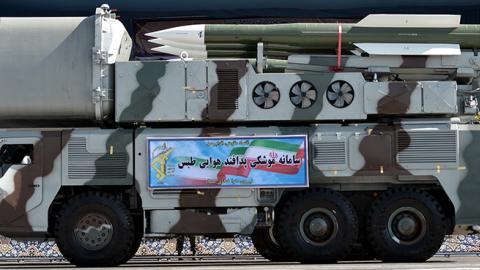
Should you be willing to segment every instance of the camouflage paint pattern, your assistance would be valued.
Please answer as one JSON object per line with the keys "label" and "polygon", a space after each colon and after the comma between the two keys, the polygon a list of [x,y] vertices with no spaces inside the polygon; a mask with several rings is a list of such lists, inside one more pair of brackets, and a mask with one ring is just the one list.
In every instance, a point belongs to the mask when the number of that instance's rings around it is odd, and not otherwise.
{"label": "camouflage paint pattern", "polygon": [[477,201],[480,190],[480,172],[478,169],[480,162],[480,154],[478,148],[480,141],[480,131],[477,126],[473,128],[468,126],[460,127],[459,136],[461,155],[461,165],[465,166],[466,173],[462,178],[458,185],[457,194],[460,206],[457,210],[456,216],[457,220],[462,222],[464,224],[476,224],[480,215],[480,210],[475,202]]}
{"label": "camouflage paint pattern", "polygon": [[[228,99],[227,109],[222,110],[218,110],[218,103],[219,98],[222,94],[219,89],[222,89],[221,85],[230,82],[222,82],[219,78],[210,89],[208,108],[204,109],[201,114],[202,120],[213,119],[217,121],[226,121],[235,112],[235,104],[238,104],[238,99],[241,94],[241,86],[237,85],[238,90],[234,95]],[[205,232],[211,230],[219,233],[225,233],[226,231],[221,219],[217,214],[212,214],[207,217],[207,213],[192,213],[188,211],[180,210],[180,217],[177,223],[172,226],[171,232],[182,232],[189,233],[193,229],[191,225],[196,220],[203,220]],[[210,189],[192,196],[192,192],[187,190],[182,190],[179,195],[179,209],[194,208],[216,208],[216,199],[221,189]],[[229,70],[231,72],[237,72],[238,78],[245,77],[246,63],[242,61],[237,62],[219,61],[214,63],[217,69]],[[215,130],[213,134],[208,128],[203,128],[198,137],[208,137],[217,134],[221,136],[229,136],[231,132],[229,128]]]}
{"label": "camouflage paint pattern", "polygon": [[[385,175],[396,175],[411,174],[400,166],[395,158],[399,152],[404,149],[394,147],[394,140],[398,139],[395,132],[403,132],[406,136],[407,140],[401,147],[406,148],[410,145],[408,135],[399,125],[393,126],[378,125],[371,130],[367,136],[365,136],[359,146],[359,151],[365,161],[365,166],[355,173],[355,175],[371,175],[371,171],[380,172]],[[402,83],[392,82],[388,84],[388,94],[378,101],[377,112],[380,114],[396,114],[400,115],[404,114],[408,111],[412,93],[418,83],[412,82]]]}
{"label": "camouflage paint pattern", "polygon": [[[0,136],[3,140],[1,144],[14,144],[18,143],[23,144],[33,144],[33,152],[32,163],[25,165],[3,164],[2,169],[3,173],[0,188],[2,192],[2,197],[0,201],[0,210],[2,213],[0,220],[1,231],[6,235],[10,234],[9,230],[16,232],[27,233],[35,231],[46,231],[48,224],[48,208],[54,197],[61,185],[59,172],[61,167],[61,152],[66,143],[69,139],[71,132],[70,130],[60,130],[56,131],[41,131],[32,133],[20,132],[16,134],[7,132],[0,134]],[[41,200],[33,204],[31,200],[35,200],[34,196]],[[15,138],[27,138],[31,141],[19,140]]]}

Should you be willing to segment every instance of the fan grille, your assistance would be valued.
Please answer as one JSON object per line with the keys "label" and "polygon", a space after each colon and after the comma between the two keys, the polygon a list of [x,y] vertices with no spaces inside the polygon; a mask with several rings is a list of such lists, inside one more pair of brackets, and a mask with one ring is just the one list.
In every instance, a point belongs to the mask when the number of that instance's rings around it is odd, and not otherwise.
{"label": "fan grille", "polygon": [[326,92],[326,97],[329,103],[333,106],[337,108],[344,108],[348,106],[353,102],[355,95],[353,88],[348,82],[342,80],[338,80],[331,83],[328,88]]}
{"label": "fan grille", "polygon": [[252,98],[254,103],[259,107],[263,109],[270,109],[276,106],[280,99],[280,91],[274,83],[268,81],[264,81],[257,84],[254,88],[252,92]]}
{"label": "fan grille", "polygon": [[298,108],[305,109],[310,108],[315,102],[317,98],[317,91],[313,84],[307,81],[299,81],[294,84],[291,88],[289,94],[290,100],[293,105]]}

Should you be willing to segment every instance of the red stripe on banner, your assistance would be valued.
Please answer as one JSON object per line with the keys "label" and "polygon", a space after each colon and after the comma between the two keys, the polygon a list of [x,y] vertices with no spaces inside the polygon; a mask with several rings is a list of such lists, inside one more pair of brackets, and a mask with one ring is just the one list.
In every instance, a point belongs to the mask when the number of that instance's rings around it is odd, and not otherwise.
{"label": "red stripe on banner", "polygon": [[304,148],[300,148],[297,152],[296,157],[299,158],[299,156],[302,160],[303,162],[305,159],[305,150]]}
{"label": "red stripe on banner", "polygon": [[[242,167],[244,166],[238,167],[234,167],[226,166],[222,167],[222,168],[218,174],[218,178],[220,183],[224,183],[222,182],[225,181],[226,175],[233,175],[245,177],[248,177],[251,169],[261,170],[271,172],[286,174],[296,174],[300,169],[305,159],[305,152],[304,148],[300,148],[296,154],[296,158],[301,160],[300,164],[292,165],[278,164],[274,164],[269,167],[266,165],[258,165],[254,168],[246,167],[248,168]],[[255,161],[255,159],[248,159],[247,162],[249,164]]]}
{"label": "red stripe on banner", "polygon": [[273,172],[277,173],[288,174],[297,174],[305,160],[305,152],[304,148],[300,148],[297,152],[295,156],[296,158],[301,160],[301,162],[295,165],[275,164],[273,164],[270,168],[266,165],[257,165],[254,169]]}
{"label": "red stripe on banner", "polygon": [[265,171],[277,173],[286,174],[297,174],[301,166],[301,163],[296,165],[293,166],[291,165],[275,164],[270,167],[267,166],[269,165],[257,165],[255,168],[255,169]]}

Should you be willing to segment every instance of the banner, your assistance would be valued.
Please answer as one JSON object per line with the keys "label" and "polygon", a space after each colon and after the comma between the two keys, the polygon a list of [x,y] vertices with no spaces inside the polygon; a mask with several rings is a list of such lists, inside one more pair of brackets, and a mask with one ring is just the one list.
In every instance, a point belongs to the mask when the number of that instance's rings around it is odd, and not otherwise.
{"label": "banner", "polygon": [[175,188],[264,187],[303,187],[308,186],[307,154],[307,137],[302,135],[293,136],[251,137],[212,137],[190,138],[148,138],[149,166],[149,185],[150,189]]}

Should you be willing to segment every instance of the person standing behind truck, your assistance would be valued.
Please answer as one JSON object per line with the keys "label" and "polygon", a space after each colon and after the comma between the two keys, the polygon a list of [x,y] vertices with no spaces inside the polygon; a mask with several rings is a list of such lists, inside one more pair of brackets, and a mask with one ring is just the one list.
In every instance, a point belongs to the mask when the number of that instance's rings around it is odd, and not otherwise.
{"label": "person standing behind truck", "polygon": [[[185,235],[179,235],[176,242],[176,251],[178,256],[181,256],[182,254],[183,249],[185,240]],[[194,257],[196,254],[196,236],[189,236],[190,249]],[[179,260],[182,260],[182,258],[179,258]]]}

